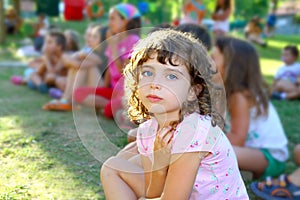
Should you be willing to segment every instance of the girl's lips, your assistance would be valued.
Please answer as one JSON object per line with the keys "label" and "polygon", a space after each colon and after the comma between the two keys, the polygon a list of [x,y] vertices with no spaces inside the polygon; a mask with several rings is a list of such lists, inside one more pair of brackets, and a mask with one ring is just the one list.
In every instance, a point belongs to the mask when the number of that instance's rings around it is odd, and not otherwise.
{"label": "girl's lips", "polygon": [[162,100],[162,98],[155,95],[149,95],[145,97],[149,100],[149,101],[153,103],[158,102]]}

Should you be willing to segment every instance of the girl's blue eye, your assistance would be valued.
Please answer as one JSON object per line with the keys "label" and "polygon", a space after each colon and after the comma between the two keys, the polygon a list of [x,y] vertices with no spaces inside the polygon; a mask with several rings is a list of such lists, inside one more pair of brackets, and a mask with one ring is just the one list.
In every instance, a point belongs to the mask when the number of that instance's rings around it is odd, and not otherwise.
{"label": "girl's blue eye", "polygon": [[145,77],[149,77],[153,75],[154,74],[150,71],[146,71],[142,72],[142,75]]}
{"label": "girl's blue eye", "polygon": [[173,74],[169,74],[168,76],[167,74],[167,78],[170,80],[175,80],[179,78],[177,76]]}

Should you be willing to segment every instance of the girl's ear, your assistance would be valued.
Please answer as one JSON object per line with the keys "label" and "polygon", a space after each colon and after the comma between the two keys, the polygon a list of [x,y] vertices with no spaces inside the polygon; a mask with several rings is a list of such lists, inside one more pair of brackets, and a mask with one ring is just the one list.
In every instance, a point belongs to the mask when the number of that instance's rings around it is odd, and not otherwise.
{"label": "girl's ear", "polygon": [[187,100],[190,101],[194,101],[196,100],[198,95],[200,94],[203,89],[202,85],[198,84],[195,85],[190,87],[190,88]]}

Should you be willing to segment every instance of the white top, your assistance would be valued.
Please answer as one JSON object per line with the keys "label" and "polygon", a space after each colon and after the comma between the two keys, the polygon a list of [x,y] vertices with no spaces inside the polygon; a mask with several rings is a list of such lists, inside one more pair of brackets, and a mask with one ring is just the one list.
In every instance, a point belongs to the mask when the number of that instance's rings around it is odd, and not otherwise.
{"label": "white top", "polygon": [[268,116],[261,116],[257,118],[255,117],[256,113],[256,109],[253,107],[250,111],[250,123],[248,132],[248,136],[246,140],[245,146],[250,147],[257,148],[261,148],[268,149],[270,153],[273,157],[279,161],[283,162],[287,160],[289,156],[288,148],[287,147],[288,141],[285,134],[284,130],[278,115],[273,105],[269,102]]}
{"label": "white top", "polygon": [[[230,29],[229,24],[229,18],[224,19],[226,20],[216,20],[214,21],[213,30],[221,30],[225,32],[229,32]],[[220,15],[222,15],[225,11],[222,9],[221,9],[215,14]]]}
{"label": "white top", "polygon": [[293,83],[295,83],[297,79],[297,78],[300,74],[300,63],[296,62],[290,65],[285,65],[280,67],[277,72],[275,76],[275,79],[283,80],[287,80]]}
{"label": "white top", "polygon": [[[286,137],[285,133],[278,115],[273,105],[269,102],[268,115],[266,116],[262,116],[256,117],[256,108],[253,106],[250,110],[250,121],[247,138],[244,146],[259,149],[267,149],[272,156],[279,161],[283,162],[287,160],[289,156],[288,148],[287,147],[288,141]],[[230,115],[226,121],[226,126],[225,128],[227,132],[230,128]]]}

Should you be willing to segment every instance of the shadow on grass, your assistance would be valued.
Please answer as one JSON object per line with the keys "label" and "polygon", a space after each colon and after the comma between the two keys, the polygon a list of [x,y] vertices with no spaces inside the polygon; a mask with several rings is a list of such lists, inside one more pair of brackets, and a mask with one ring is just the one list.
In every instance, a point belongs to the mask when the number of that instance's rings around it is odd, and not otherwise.
{"label": "shadow on grass", "polygon": [[[49,96],[39,94],[22,86],[12,86],[8,80],[11,74],[20,74],[23,69],[13,68],[1,68],[0,81],[1,94],[0,99],[1,104],[0,111],[0,159],[3,170],[0,176],[0,199],[12,199],[20,197],[23,199],[92,199],[105,199],[99,178],[99,171],[102,163],[95,159],[87,150],[83,145],[78,135],[74,122],[72,112],[66,113],[46,112],[41,110],[41,106],[46,102],[50,100]],[[100,122],[105,129],[110,140],[118,146],[122,147],[125,143],[126,139],[125,135],[120,132],[113,121],[99,117]],[[97,144],[100,146],[104,144]]]}

